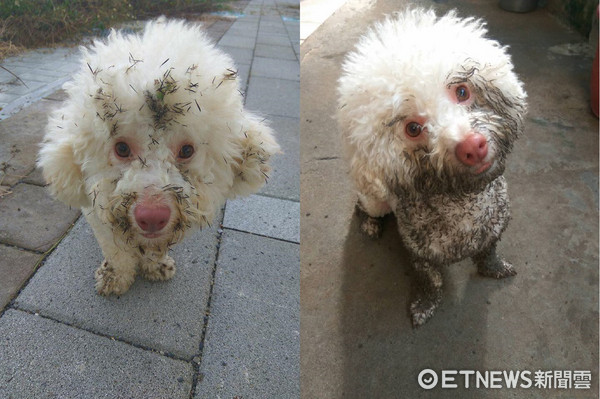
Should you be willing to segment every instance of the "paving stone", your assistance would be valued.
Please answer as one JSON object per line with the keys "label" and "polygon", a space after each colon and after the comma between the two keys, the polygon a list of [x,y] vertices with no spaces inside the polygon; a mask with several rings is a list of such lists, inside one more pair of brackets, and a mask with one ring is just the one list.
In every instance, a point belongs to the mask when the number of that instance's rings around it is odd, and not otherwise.
{"label": "paving stone", "polygon": [[244,64],[250,65],[252,62],[253,54],[253,50],[251,49],[228,46],[219,45],[218,47],[223,51],[229,54],[234,60],[237,65]]}
{"label": "paving stone", "polygon": [[226,46],[237,47],[242,48],[253,49],[255,45],[255,37],[253,36],[236,35],[227,33],[221,39],[218,43],[221,46]]}
{"label": "paving stone", "polygon": [[271,164],[273,169],[267,184],[261,189],[260,193],[275,197],[299,201],[300,191],[300,123],[298,118],[278,117],[268,117],[271,122],[271,127],[275,130],[277,140],[282,149],[282,153],[274,155],[271,159]]}
{"label": "paving stone", "polygon": [[61,89],[59,89],[54,92],[47,95],[44,99],[56,101],[62,101],[67,100],[68,96],[65,90]]}
{"label": "paving stone", "polygon": [[255,57],[252,66],[252,76],[265,77],[269,78],[295,80],[300,81],[300,68],[297,60],[286,60],[271,58]]}
{"label": "paving stone", "polygon": [[7,71],[3,69],[0,69],[0,84],[5,84],[9,82],[12,82],[17,79],[10,73]]}
{"label": "paving stone", "polygon": [[259,34],[256,40],[258,44],[267,44],[272,45],[287,46],[291,45],[290,39],[287,34],[278,35],[272,34]]}
{"label": "paving stone", "polygon": [[230,398],[296,398],[300,397],[299,376],[299,316],[300,312],[299,293],[299,245],[232,231],[224,231],[211,307],[211,317],[208,328],[200,371],[199,383],[195,399]]}
{"label": "paving stone", "polygon": [[21,288],[34,271],[35,266],[40,259],[41,255],[23,250],[18,248],[0,245],[0,312]]}
{"label": "paving stone", "polygon": [[[29,80],[33,81],[44,82],[49,83],[58,78],[66,76],[66,73],[63,71],[49,70],[43,70],[32,66],[28,64],[25,64],[15,73],[19,78],[27,84]],[[14,78],[13,84],[20,82],[18,79]]]}
{"label": "paving stone", "polygon": [[167,399],[188,398],[191,389],[193,372],[191,365],[185,362],[165,357],[153,352],[144,350],[40,317],[16,310],[8,310],[0,319],[0,340],[1,344],[0,369],[0,397],[15,399],[44,398],[76,398]]}
{"label": "paving stone", "polygon": [[2,108],[6,108],[11,102],[15,101],[16,95],[9,93],[4,92],[0,92],[0,102],[1,102],[7,105],[6,106]]}
{"label": "paving stone", "polygon": [[216,21],[210,25],[206,30],[206,32],[213,42],[218,42],[221,38],[228,30],[228,29],[233,23],[233,21]]}
{"label": "paving stone", "polygon": [[5,119],[17,113],[24,108],[29,105],[37,102],[45,96],[59,89],[70,77],[64,77],[62,78],[58,78],[51,83],[48,83],[29,91],[10,94],[12,93],[7,90],[0,94],[0,102],[7,104],[0,110],[0,120]]}
{"label": "paving stone", "polygon": [[259,25],[257,19],[256,21],[242,20],[237,20],[231,27],[227,32],[233,35],[250,36],[254,37],[258,30]]}
{"label": "paving stone", "polygon": [[260,57],[271,58],[275,58],[289,60],[297,60],[296,54],[293,49],[289,46],[279,46],[262,44],[258,43],[255,48],[255,56]]}
{"label": "paving stone", "polygon": [[279,116],[299,117],[300,99],[299,91],[300,89],[300,82],[296,81],[280,79],[274,79],[254,76],[250,78],[247,96],[246,97],[246,106],[252,110],[258,110],[263,113]]}
{"label": "paving stone", "polygon": [[300,206],[299,202],[257,195],[253,195],[248,197],[227,202],[224,220],[223,221],[223,227],[280,239],[299,243],[299,218]]}
{"label": "paving stone", "polygon": [[138,276],[130,289],[124,295],[104,297],[97,294],[94,288],[94,272],[100,264],[103,258],[88,223],[82,218],[46,261],[15,301],[15,307],[37,313],[105,335],[115,336],[126,341],[154,349],[171,353],[183,358],[192,358],[199,350],[203,320],[217,247],[217,223],[210,229],[193,233],[176,246],[171,256],[176,260],[177,271],[172,280],[164,282],[149,282]]}
{"label": "paving stone", "polygon": [[267,24],[261,23],[261,24],[258,31],[260,36],[272,34],[279,35],[286,35],[287,31],[283,23],[279,23],[275,24],[276,23]]}
{"label": "paving stone", "polygon": [[74,57],[73,56],[73,60],[69,61],[61,59],[57,60],[50,60],[49,62],[45,62],[39,65],[39,69],[46,70],[60,70],[66,73],[64,75],[68,75],[71,73],[76,71],[80,69],[80,64],[78,60],[78,56]]}
{"label": "paving stone", "polygon": [[26,183],[41,186],[45,186],[46,184],[42,174],[42,169],[37,167],[23,179],[23,182]]}
{"label": "paving stone", "polygon": [[38,89],[46,84],[45,82],[31,80],[27,80],[22,78],[21,79],[25,82],[26,86],[19,82],[15,84],[3,85],[2,88],[2,94],[5,95],[21,96],[29,93],[33,91]]}
{"label": "paving stone", "polygon": [[240,84],[240,89],[244,92],[247,90],[248,82],[250,71],[250,65],[248,64],[241,64],[237,66],[237,69],[238,77]]}
{"label": "paving stone", "polygon": [[274,18],[262,18],[259,25],[259,30],[262,28],[272,28],[270,27],[276,28],[280,28],[284,27],[284,24],[282,20],[281,16]]}
{"label": "paving stone", "polygon": [[51,198],[45,188],[28,184],[20,184],[12,188],[12,194],[7,195],[0,199],[0,242],[36,251],[45,252],[55,244],[68,229],[72,223],[76,220],[80,213],[79,209],[73,209]]}
{"label": "paving stone", "polygon": [[36,103],[22,110],[8,119],[0,121],[0,162],[7,162],[10,166],[7,170],[6,174],[0,173],[0,180],[2,184],[11,185],[15,184],[34,169],[40,143],[44,135],[49,113],[60,105],[54,101],[47,101],[43,100]]}
{"label": "paving stone", "polygon": [[258,26],[258,23],[260,19],[260,7],[252,7],[245,10],[244,13],[243,17],[239,18],[237,22],[255,22]]}

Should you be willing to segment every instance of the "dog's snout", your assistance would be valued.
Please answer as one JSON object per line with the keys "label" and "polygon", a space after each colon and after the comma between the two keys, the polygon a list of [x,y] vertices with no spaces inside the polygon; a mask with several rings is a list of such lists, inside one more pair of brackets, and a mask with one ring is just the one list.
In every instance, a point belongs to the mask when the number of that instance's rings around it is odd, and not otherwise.
{"label": "dog's snout", "polygon": [[488,147],[486,138],[482,135],[478,133],[473,133],[468,135],[465,139],[457,144],[455,151],[456,156],[461,163],[468,166],[474,166],[483,162],[488,153]]}
{"label": "dog's snout", "polygon": [[166,226],[170,219],[171,211],[169,207],[165,206],[158,206],[138,205],[134,211],[134,215],[136,222],[140,228],[146,232],[151,233],[158,232]]}

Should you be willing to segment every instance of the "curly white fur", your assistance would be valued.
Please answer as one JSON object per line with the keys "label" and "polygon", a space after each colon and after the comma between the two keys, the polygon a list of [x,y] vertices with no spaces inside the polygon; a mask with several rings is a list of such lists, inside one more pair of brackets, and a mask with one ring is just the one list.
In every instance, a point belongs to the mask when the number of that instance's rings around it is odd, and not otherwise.
{"label": "curly white fur", "polygon": [[[128,35],[114,30],[105,41],[96,41],[90,49],[82,48],[81,69],[65,87],[68,97],[63,106],[51,115],[38,160],[51,192],[55,197],[74,207],[81,207],[102,249],[105,259],[96,274],[98,292],[102,294],[121,294],[129,288],[137,272],[152,280],[169,279],[174,273],[174,262],[168,255],[168,249],[182,238],[188,229],[208,225],[226,199],[255,192],[266,182],[270,169],[268,163],[270,156],[279,150],[270,128],[258,117],[245,110],[234,63],[228,55],[215,48],[200,27],[162,18],[147,24],[141,35]],[[156,219],[157,209],[169,216],[159,226],[145,231],[142,210]]]}
{"label": "curly white fur", "polygon": [[421,325],[431,316],[440,299],[441,291],[440,267],[467,257],[473,257],[481,273],[501,277],[514,274],[512,267],[495,256],[495,246],[509,219],[508,199],[503,174],[506,159],[515,139],[522,133],[526,94],[513,69],[513,65],[505,47],[487,37],[484,22],[471,18],[459,19],[453,11],[439,18],[431,11],[416,9],[394,15],[375,25],[360,39],[354,51],[347,55],[339,82],[338,118],[351,175],[358,190],[359,209],[369,215],[362,228],[371,236],[378,236],[380,226],[374,218],[395,212],[401,237],[412,254],[417,276],[424,287],[411,306],[414,325]]}

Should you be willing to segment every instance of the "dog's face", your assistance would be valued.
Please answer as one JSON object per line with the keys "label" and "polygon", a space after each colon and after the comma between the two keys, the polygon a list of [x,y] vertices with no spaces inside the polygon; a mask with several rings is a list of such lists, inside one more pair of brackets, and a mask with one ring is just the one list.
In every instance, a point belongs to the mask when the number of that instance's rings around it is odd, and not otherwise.
{"label": "dog's face", "polygon": [[[240,159],[238,138],[232,133],[247,130],[251,121],[244,121],[241,112],[241,101],[234,75],[225,73],[204,89],[201,96],[194,90],[202,78],[188,70],[177,71],[168,66],[162,74],[133,86],[124,86],[117,81],[122,75],[134,77],[137,71],[101,71],[96,74],[96,82],[99,86],[89,100],[96,114],[93,128],[99,133],[94,135],[97,147],[87,155],[87,164],[83,164],[82,169],[95,210],[103,221],[112,225],[115,233],[134,245],[166,245],[178,242],[185,230],[210,223],[235,180],[233,167]],[[134,112],[125,112],[128,107]]]}
{"label": "dog's face", "polygon": [[437,20],[432,13],[406,13],[397,19],[390,19],[379,25],[360,41],[356,51],[348,56],[340,82],[340,104],[339,117],[353,163],[369,163],[375,176],[392,191],[425,194],[458,194],[481,190],[491,181],[503,173],[506,159],[514,141],[522,131],[526,95],[512,68],[510,58],[497,42],[486,39],[480,22],[455,18],[453,14]]}
{"label": "dog's face", "polygon": [[185,230],[209,224],[226,199],[256,191],[265,183],[270,169],[267,162],[271,154],[278,150],[270,129],[255,116],[244,110],[233,64],[230,58],[210,45],[198,30],[179,23],[150,23],[142,36],[111,35],[106,43],[97,43],[91,51],[85,51],[82,69],[67,90],[69,97],[64,106],[51,117],[45,142],[40,153],[40,165],[54,195],[71,205],[84,207],[87,212],[95,212],[105,224],[110,225],[115,235],[132,246],[163,248],[180,240]]}
{"label": "dog's face", "polygon": [[506,158],[522,129],[525,104],[518,86],[499,88],[499,83],[492,67],[481,64],[472,59],[466,59],[449,70],[446,76],[425,81],[407,82],[404,88],[405,98],[389,120],[382,121],[391,136],[391,145],[400,156],[391,162],[394,171],[390,186],[406,191],[414,190],[422,194],[447,193],[467,193],[480,190],[504,172]]}
{"label": "dog's face", "polygon": [[[104,222],[112,224],[114,233],[122,235],[133,244],[168,244],[178,242],[184,230],[209,224],[226,194],[226,185],[233,185],[233,177],[228,162],[234,163],[232,156],[225,151],[215,151],[219,145],[226,147],[227,142],[220,143],[210,135],[189,129],[185,126],[177,125],[158,130],[146,123],[123,123],[97,154],[97,165],[83,168],[93,207]],[[201,130],[203,125],[196,125]]]}

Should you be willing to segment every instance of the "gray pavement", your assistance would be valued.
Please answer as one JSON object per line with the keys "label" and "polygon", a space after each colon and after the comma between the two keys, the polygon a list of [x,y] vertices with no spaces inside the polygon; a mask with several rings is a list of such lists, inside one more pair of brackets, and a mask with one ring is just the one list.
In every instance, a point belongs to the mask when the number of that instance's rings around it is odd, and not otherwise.
{"label": "gray pavement", "polygon": [[156,284],[139,278],[124,296],[104,298],[95,294],[93,273],[103,257],[89,226],[79,213],[49,198],[34,162],[47,114],[65,98],[58,89],[75,68],[76,50],[54,49],[27,53],[2,63],[20,76],[30,88],[18,85],[11,78],[0,74],[0,162],[4,162],[0,178],[0,305],[0,398],[271,398],[299,398],[299,95],[298,41],[299,37],[298,2],[273,0],[252,0],[235,22],[217,22],[208,28],[209,35],[236,60],[246,93],[246,106],[270,119],[284,151],[274,158],[274,174],[260,194],[229,202],[213,227],[193,233],[173,250],[179,270],[171,281]]}
{"label": "gray pavement", "polygon": [[[478,277],[472,262],[462,262],[445,270],[445,296],[433,319],[417,330],[412,329],[408,312],[411,278],[407,251],[402,247],[393,218],[387,219],[381,240],[368,240],[358,232],[359,223],[354,213],[356,198],[343,161],[335,120],[335,87],[343,58],[367,27],[385,14],[404,8],[406,2],[383,0],[369,2],[348,0],[301,45],[301,189],[301,378],[302,398],[598,398],[598,122],[589,109],[589,82],[592,60],[587,54],[562,55],[558,50],[567,44],[588,42],[555,20],[544,8],[528,14],[510,14],[499,9],[496,2],[454,1],[418,1],[423,6],[443,11],[456,7],[460,14],[486,18],[491,35],[510,47],[513,60],[529,94],[529,109],[524,136],[517,142],[507,164],[507,178],[513,217],[498,249],[517,267],[518,276],[501,281]],[[441,389],[439,384],[429,392],[419,387],[416,377],[425,368],[433,369],[441,379],[441,370],[505,371],[520,370],[536,371],[591,371],[590,389],[473,389],[473,378],[470,388]],[[455,374],[458,385],[464,387],[462,376]]]}
{"label": "gray pavement", "polygon": [[[0,116],[0,120],[5,119],[43,97],[51,94],[61,87],[79,67],[78,58],[79,51],[76,46],[71,48],[41,49],[27,52],[21,55],[5,59],[2,66],[9,70],[12,74],[2,68],[0,71]],[[20,80],[16,79],[15,75],[19,76]]]}

